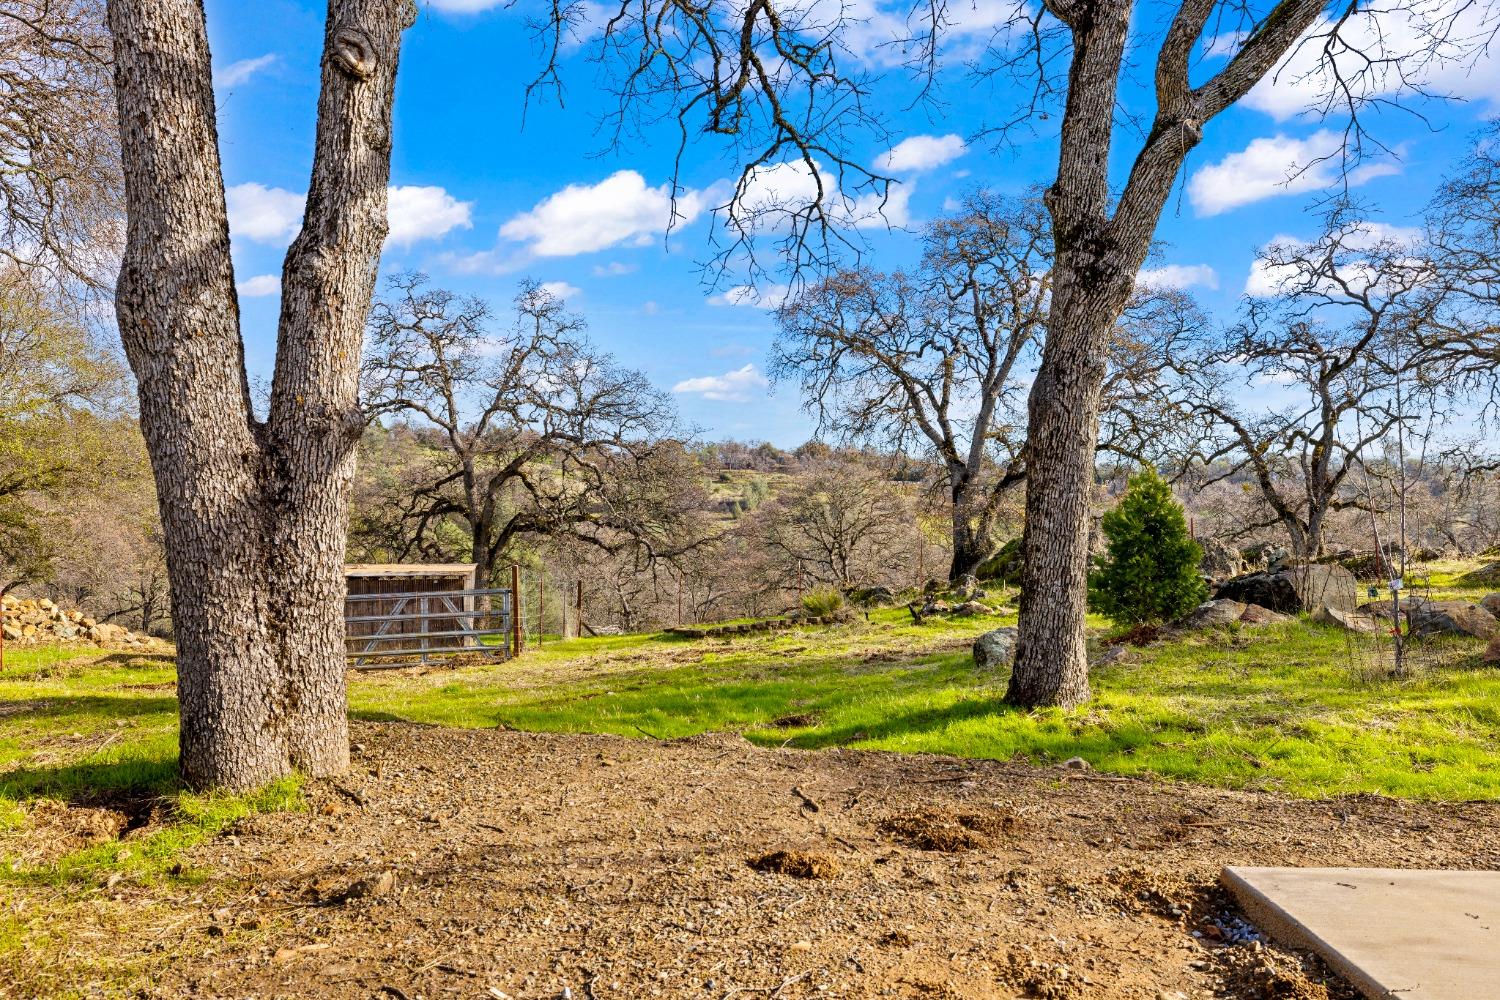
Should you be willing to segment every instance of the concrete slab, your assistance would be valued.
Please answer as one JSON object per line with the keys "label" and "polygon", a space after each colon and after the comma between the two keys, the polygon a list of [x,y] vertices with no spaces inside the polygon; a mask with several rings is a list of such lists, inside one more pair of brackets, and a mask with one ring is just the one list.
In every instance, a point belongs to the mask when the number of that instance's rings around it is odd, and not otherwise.
{"label": "concrete slab", "polygon": [[1312,950],[1372,1000],[1477,1000],[1500,997],[1500,872],[1378,869],[1228,867],[1220,878],[1259,929],[1286,945]]}

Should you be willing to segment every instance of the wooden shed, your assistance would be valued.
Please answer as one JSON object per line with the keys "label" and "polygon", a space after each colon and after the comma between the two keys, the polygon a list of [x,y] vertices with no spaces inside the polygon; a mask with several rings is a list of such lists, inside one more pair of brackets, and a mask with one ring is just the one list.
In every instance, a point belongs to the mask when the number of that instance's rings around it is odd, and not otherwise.
{"label": "wooden shed", "polygon": [[[346,566],[347,596],[345,614],[350,654],[393,652],[398,649],[419,646],[423,650],[445,650],[465,648],[476,644],[472,635],[431,635],[437,633],[466,631],[473,627],[473,619],[455,616],[475,613],[476,565],[466,563],[443,564],[358,564]],[[421,640],[400,638],[405,636],[422,636]]]}

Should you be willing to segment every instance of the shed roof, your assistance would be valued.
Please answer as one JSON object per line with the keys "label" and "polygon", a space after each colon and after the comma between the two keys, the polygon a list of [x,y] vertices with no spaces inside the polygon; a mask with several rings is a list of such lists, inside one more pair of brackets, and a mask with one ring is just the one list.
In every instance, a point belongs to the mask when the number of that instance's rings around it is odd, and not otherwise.
{"label": "shed roof", "polygon": [[347,565],[345,571],[346,577],[387,577],[392,578],[415,577],[447,577],[472,575],[478,564],[468,563],[442,563],[438,564],[355,564]]}

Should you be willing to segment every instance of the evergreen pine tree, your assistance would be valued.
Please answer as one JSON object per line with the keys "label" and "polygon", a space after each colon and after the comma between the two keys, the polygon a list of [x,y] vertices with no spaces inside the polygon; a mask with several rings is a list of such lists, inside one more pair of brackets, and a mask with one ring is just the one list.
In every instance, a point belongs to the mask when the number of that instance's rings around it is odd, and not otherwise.
{"label": "evergreen pine tree", "polygon": [[1108,541],[1108,552],[1088,581],[1092,608],[1122,626],[1169,621],[1191,610],[1207,598],[1206,587],[1198,572],[1203,552],[1188,532],[1182,506],[1174,500],[1169,485],[1148,466],[1131,478],[1126,493],[1117,506],[1102,517],[1102,529]]}

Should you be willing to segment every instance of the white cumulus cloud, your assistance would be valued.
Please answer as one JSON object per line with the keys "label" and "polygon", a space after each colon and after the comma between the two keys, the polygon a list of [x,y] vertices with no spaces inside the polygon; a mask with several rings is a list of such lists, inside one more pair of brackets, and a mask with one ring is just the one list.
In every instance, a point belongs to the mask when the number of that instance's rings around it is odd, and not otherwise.
{"label": "white cumulus cloud", "polygon": [[674,393],[695,394],[709,400],[735,402],[746,402],[769,386],[769,380],[751,362],[742,367],[721,375],[696,377],[679,382],[671,388]]}
{"label": "white cumulus cloud", "polygon": [[581,289],[565,281],[557,280],[553,281],[542,282],[538,287],[543,291],[560,300],[565,300],[581,294]]}
{"label": "white cumulus cloud", "polygon": [[278,57],[274,52],[257,57],[236,61],[214,72],[212,81],[219,87],[234,87],[246,82],[257,73],[275,63]]}
{"label": "white cumulus cloud", "polygon": [[281,284],[280,276],[273,274],[265,274],[251,277],[237,284],[236,288],[239,295],[245,297],[260,297],[276,295],[280,292]]}
{"label": "white cumulus cloud", "polygon": [[[1188,181],[1188,194],[1197,215],[1207,217],[1275,196],[1327,189],[1340,181],[1342,136],[1332,130],[1322,129],[1303,139],[1280,134],[1253,139],[1243,150],[1229,154],[1217,163],[1199,168]],[[1377,177],[1398,173],[1400,168],[1389,159],[1359,164],[1349,172],[1348,184],[1357,186]]]}
{"label": "white cumulus cloud", "polygon": [[[1278,263],[1259,256],[1252,262],[1244,287],[1244,294],[1251,297],[1268,297],[1283,291],[1288,282],[1298,286],[1308,279],[1308,271],[1295,263],[1296,253],[1310,246],[1309,241],[1281,233],[1266,243],[1263,249],[1276,251],[1274,255],[1290,262]],[[1384,246],[1408,244],[1422,235],[1419,229],[1370,220],[1349,223],[1341,232],[1338,243],[1344,249],[1358,253]],[[1340,264],[1340,279],[1355,290],[1375,288],[1379,278],[1367,260],[1345,259]],[[1345,294],[1332,279],[1318,282],[1318,286],[1335,299]]]}
{"label": "white cumulus cloud", "polygon": [[757,168],[750,173],[732,214],[736,223],[748,230],[760,231],[784,226],[795,213],[802,212],[818,199],[820,180],[822,201],[831,219],[838,224],[857,228],[904,227],[910,220],[909,203],[914,184],[894,185],[886,197],[877,191],[868,191],[852,196],[836,189],[837,178],[815,160],[811,166],[802,161],[787,161]]}
{"label": "white cumulus cloud", "polygon": [[[388,189],[388,243],[404,246],[423,240],[437,239],[456,228],[469,228],[472,203],[458,201],[438,186],[394,186]],[[295,236],[301,224],[306,195],[250,182],[226,188],[226,196],[231,234],[236,237],[263,243],[287,243]]]}
{"label": "white cumulus cloud", "polygon": [[1216,290],[1219,285],[1218,275],[1212,267],[1206,264],[1192,265],[1170,264],[1162,267],[1143,269],[1138,276],[1138,284],[1164,290],[1184,290],[1191,287],[1200,286]]}
{"label": "white cumulus cloud", "polygon": [[[532,254],[542,257],[570,256],[599,251],[615,245],[638,245],[648,243],[666,230],[673,213],[670,185],[650,186],[635,170],[621,170],[595,185],[571,184],[503,224],[499,233],[507,240],[525,243]],[[689,190],[679,195],[676,206],[679,224],[693,221],[707,206],[703,192]]]}
{"label": "white cumulus cloud", "polygon": [[878,159],[877,168],[895,173],[914,172],[929,170],[953,161],[964,154],[967,148],[963,138],[956,134],[948,134],[943,136],[919,135],[910,137],[902,141]]}
{"label": "white cumulus cloud", "polygon": [[[1495,31],[1494,11],[1487,5],[1458,0],[1428,0],[1422,3],[1370,6],[1354,12],[1339,28],[1339,43],[1327,46],[1332,22],[1322,17],[1276,68],[1259,82],[1241,102],[1283,121],[1322,104],[1340,79],[1361,99],[1387,97],[1409,87],[1461,98],[1493,101],[1500,89],[1500,52],[1483,44]],[[1444,36],[1436,44],[1434,32]]]}
{"label": "white cumulus cloud", "polygon": [[258,183],[250,182],[226,188],[226,195],[229,225],[232,235],[257,242],[273,243],[290,241],[299,229],[305,203],[305,196],[284,189],[267,187]]}
{"label": "white cumulus cloud", "polygon": [[440,186],[420,186],[408,185],[391,187],[388,193],[388,218],[389,222],[388,243],[400,246],[408,246],[421,240],[438,239],[457,228],[470,229],[472,202],[460,202]]}

